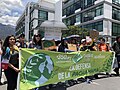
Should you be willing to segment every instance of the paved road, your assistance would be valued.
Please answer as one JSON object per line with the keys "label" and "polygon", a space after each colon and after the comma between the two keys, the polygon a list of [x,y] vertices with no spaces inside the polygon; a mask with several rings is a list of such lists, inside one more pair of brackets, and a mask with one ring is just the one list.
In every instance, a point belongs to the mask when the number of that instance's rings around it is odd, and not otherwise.
{"label": "paved road", "polygon": [[[66,87],[61,87],[63,86],[56,87],[49,89],[45,89],[44,87],[39,90],[120,90],[120,77],[116,76],[118,77],[114,76],[110,77],[104,77],[103,75],[99,76],[102,78],[98,79],[92,80],[93,81],[89,84],[85,82],[73,85],[74,86]],[[1,86],[0,85],[0,90],[6,90],[6,84]]]}

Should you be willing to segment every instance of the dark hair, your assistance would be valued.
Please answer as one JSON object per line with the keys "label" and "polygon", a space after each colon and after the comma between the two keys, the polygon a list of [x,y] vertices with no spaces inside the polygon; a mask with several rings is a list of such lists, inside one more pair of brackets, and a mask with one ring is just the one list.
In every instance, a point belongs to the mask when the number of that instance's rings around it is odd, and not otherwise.
{"label": "dark hair", "polygon": [[19,38],[24,37],[25,37],[25,34],[21,33],[23,34],[20,34]]}
{"label": "dark hair", "polygon": [[35,34],[34,37],[39,36],[37,37],[41,37],[41,35],[39,34]]}
{"label": "dark hair", "polygon": [[64,46],[66,47],[64,48],[68,48],[68,46],[66,42],[65,44],[65,39],[62,39],[61,41],[61,45]]}
{"label": "dark hair", "polygon": [[118,36],[117,35],[116,40],[118,43],[118,39],[120,38],[120,36]]}
{"label": "dark hair", "polygon": [[[33,38],[33,43],[37,45],[41,46],[41,35],[39,34],[35,34]],[[40,37],[40,41],[39,39],[38,43],[35,37],[38,37],[36,36]]]}
{"label": "dark hair", "polygon": [[103,38],[101,38],[99,39],[105,42],[105,39]]}
{"label": "dark hair", "polygon": [[[8,36],[6,37],[4,42],[3,45],[3,54],[8,46],[9,48],[9,41],[10,37],[14,37],[15,39],[15,36],[13,35]],[[16,42],[16,39],[15,40]]]}

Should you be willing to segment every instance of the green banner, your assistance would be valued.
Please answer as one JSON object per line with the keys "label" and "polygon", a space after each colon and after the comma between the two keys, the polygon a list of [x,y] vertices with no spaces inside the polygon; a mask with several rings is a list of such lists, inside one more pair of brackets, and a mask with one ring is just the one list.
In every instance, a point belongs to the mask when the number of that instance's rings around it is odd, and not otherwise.
{"label": "green banner", "polygon": [[110,72],[113,60],[113,56],[112,52],[105,52],[89,51],[75,52],[69,53],[65,53],[50,51],[41,50],[29,49],[21,49],[21,68],[22,70],[20,76],[20,90],[26,90],[49,84],[57,83],[58,82],[73,79],[82,77],[92,75],[96,73],[105,72]]}

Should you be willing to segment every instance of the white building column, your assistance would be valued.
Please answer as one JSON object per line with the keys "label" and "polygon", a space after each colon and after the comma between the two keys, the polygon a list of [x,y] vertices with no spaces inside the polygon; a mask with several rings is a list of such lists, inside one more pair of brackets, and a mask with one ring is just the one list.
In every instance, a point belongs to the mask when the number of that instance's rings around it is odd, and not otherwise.
{"label": "white building column", "polygon": [[[112,19],[112,6],[105,3],[104,4],[104,11],[103,9],[104,18],[107,18],[103,20],[103,35],[106,35],[111,36],[112,34],[112,22],[109,20]],[[108,40],[111,44],[111,38],[108,38]],[[110,1],[113,2],[111,0],[108,0],[110,3]],[[106,0],[106,1],[107,1],[107,0]]]}
{"label": "white building column", "polygon": [[104,8],[103,12],[104,16],[104,18],[112,19],[112,6],[105,3],[104,3],[103,7],[104,6],[103,10]]}
{"label": "white building column", "polygon": [[104,0],[111,3],[112,3],[112,0]]}
{"label": "white building column", "polygon": [[59,21],[62,22],[62,0],[58,0],[60,1],[56,2],[55,7],[55,21]]}
{"label": "white building column", "polygon": [[30,9],[30,3],[28,3],[26,7],[25,14],[25,38],[28,42],[29,38],[29,21],[30,13],[29,15]]}

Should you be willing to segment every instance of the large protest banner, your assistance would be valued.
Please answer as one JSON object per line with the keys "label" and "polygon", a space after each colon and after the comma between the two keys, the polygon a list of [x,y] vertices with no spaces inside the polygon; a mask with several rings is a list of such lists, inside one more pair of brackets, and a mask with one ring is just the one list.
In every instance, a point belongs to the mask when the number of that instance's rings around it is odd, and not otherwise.
{"label": "large protest banner", "polygon": [[103,72],[110,72],[113,60],[113,56],[112,52],[105,52],[89,51],[75,52],[69,53],[65,53],[49,51],[42,50],[28,49],[21,49],[21,68],[22,70],[20,76],[20,90],[26,90],[41,86],[49,84],[57,83],[58,82],[82,77],[92,75],[96,73]]}

